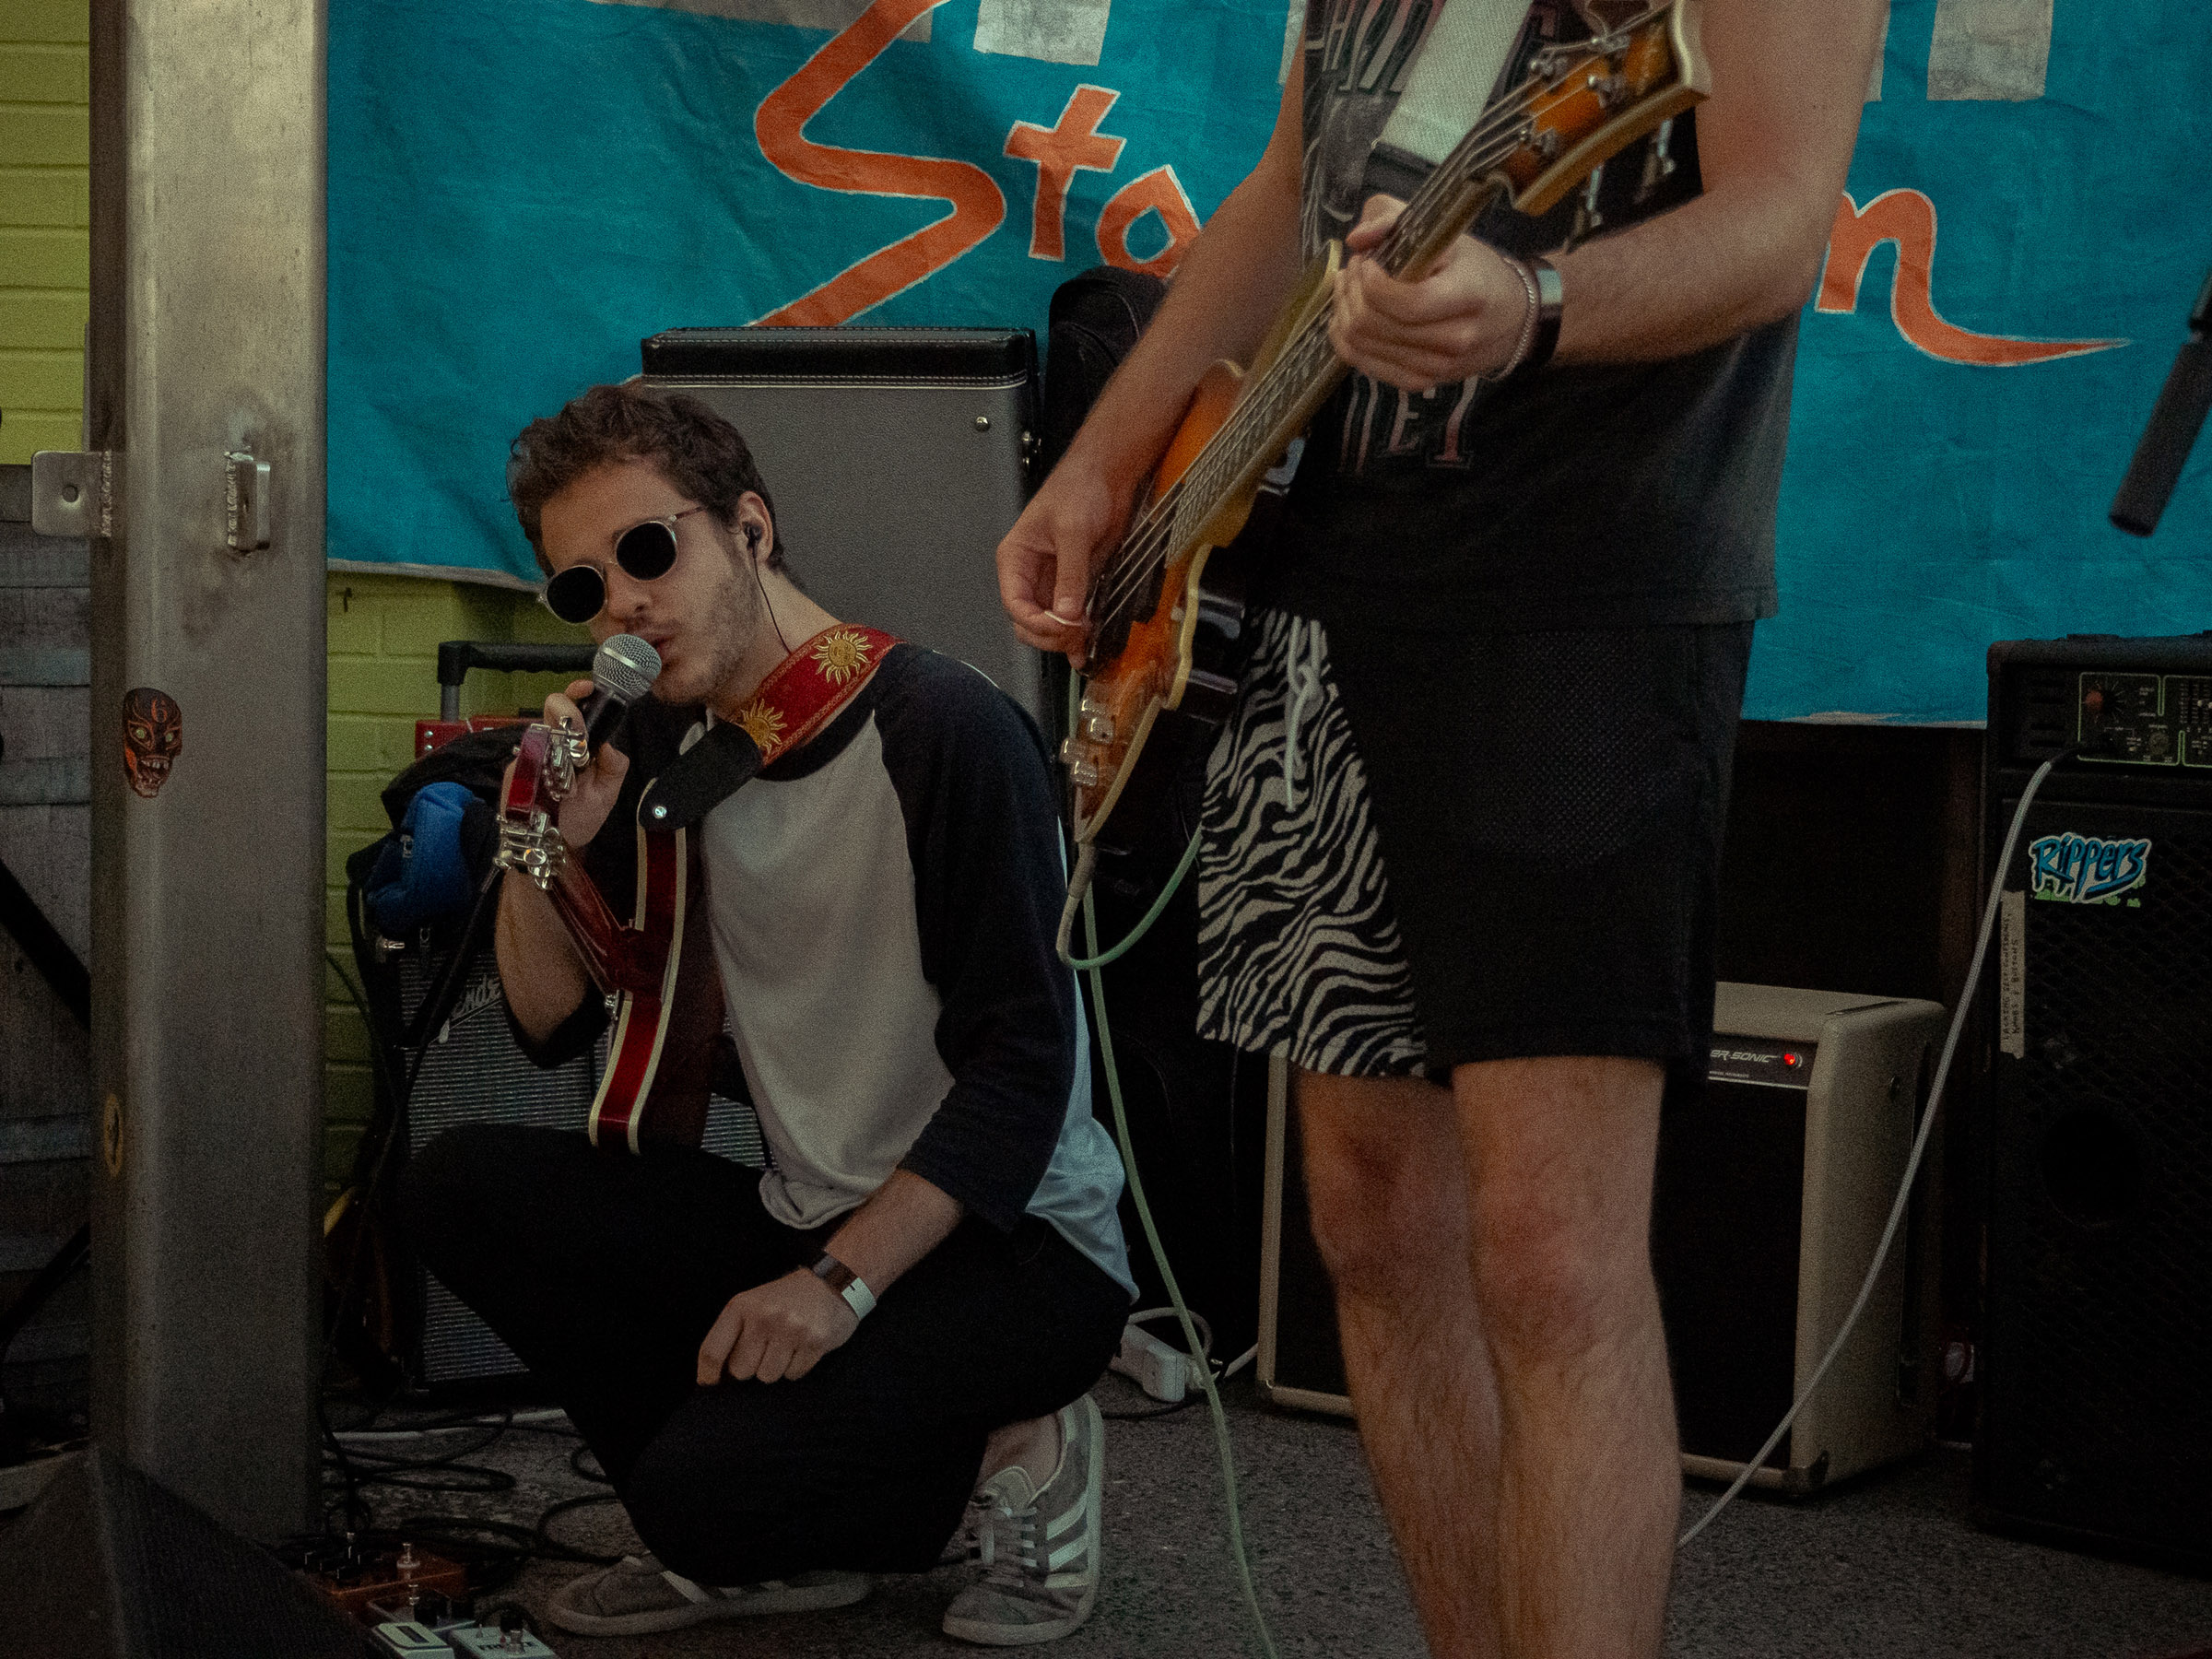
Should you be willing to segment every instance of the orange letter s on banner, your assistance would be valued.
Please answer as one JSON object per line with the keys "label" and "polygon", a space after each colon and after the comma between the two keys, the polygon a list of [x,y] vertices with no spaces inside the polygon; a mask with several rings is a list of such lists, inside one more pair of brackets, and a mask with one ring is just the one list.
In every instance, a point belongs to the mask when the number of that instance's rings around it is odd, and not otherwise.
{"label": "orange letter s on banner", "polygon": [[2037,341],[1974,333],[1950,324],[1936,312],[1932,299],[1932,272],[1937,232],[1936,207],[1930,198],[1915,189],[1893,189],[1874,198],[1862,211],[1845,193],[1834,222],[1826,269],[1814,306],[1819,312],[1846,313],[1855,311],[1861,281],[1873,251],[1885,240],[1897,243],[1898,258],[1890,296],[1892,318],[1901,335],[1919,350],[1945,361],[1986,366],[2015,366],[2099,351],[2127,344],[2124,339]]}
{"label": "orange letter s on banner", "polygon": [[993,233],[1005,218],[1005,199],[995,182],[981,167],[950,159],[900,156],[821,146],[804,138],[803,127],[911,24],[945,0],[873,0],[873,4],[765,99],[756,114],[755,130],[764,156],[784,174],[803,183],[839,192],[944,200],[952,213],[857,262],[811,292],[759,320],[771,325],[839,325],[951,264]]}

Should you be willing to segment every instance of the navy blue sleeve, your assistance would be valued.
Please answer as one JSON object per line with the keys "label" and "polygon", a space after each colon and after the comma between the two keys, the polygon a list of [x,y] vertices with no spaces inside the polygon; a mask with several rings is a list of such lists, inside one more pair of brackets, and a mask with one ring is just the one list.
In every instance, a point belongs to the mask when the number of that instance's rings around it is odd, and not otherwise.
{"label": "navy blue sleeve", "polygon": [[894,676],[876,711],[886,762],[904,813],[913,873],[923,969],[942,1001],[935,1041],[954,1084],[901,1162],[994,1226],[1008,1231],[1020,1220],[1050,1162],[1068,1110],[1076,1060],[1075,987],[1071,971],[1056,959],[1054,943],[1065,891],[1059,822],[1049,766],[1035,728],[1018,707],[975,669],[911,646],[888,660],[879,675]]}

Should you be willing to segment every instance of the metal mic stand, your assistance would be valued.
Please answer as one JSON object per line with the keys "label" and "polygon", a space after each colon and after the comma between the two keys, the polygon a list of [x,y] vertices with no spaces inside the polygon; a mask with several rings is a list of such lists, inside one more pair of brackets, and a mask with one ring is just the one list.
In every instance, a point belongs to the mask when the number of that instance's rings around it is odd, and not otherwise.
{"label": "metal mic stand", "polygon": [[2184,466],[2208,410],[2212,410],[2212,276],[2208,276],[2189,317],[2190,340],[2182,346],[2110,512],[2111,523],[2124,531],[2146,537],[2153,532]]}

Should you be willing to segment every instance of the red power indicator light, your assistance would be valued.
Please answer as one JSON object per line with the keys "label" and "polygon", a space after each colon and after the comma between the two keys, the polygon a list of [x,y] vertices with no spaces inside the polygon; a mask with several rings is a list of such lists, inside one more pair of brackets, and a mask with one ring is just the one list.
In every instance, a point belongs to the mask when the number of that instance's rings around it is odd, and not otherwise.
{"label": "red power indicator light", "polygon": [[1786,1068],[1795,1069],[1801,1066],[1803,1063],[1802,1056],[1794,1052],[1785,1052],[1783,1056],[1783,1062]]}

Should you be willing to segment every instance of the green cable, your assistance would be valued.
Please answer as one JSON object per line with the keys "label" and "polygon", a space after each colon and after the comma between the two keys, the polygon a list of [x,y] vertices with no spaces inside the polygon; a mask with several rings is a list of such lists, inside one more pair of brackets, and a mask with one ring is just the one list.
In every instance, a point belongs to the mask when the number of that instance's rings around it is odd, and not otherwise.
{"label": "green cable", "polygon": [[[1170,1265],[1138,1175],[1112,1046],[1100,968],[1116,958],[1148,928],[1193,861],[1197,843],[1195,836],[1172,881],[1137,929],[1112,952],[1079,963],[1089,971],[1100,1049],[1121,1153],[1130,1191],[1154,1259],[1182,1330],[1189,1353],[1209,1406],[1221,1462],[1231,1547],[1242,1589],[1265,1659],[1277,1658],[1258,1599],[1242,1535],[1236,1475],[1226,1418],[1210,1368],[1202,1356],[1204,1350]],[[1088,888],[1082,899],[1087,945],[1095,953],[1098,949],[1095,910]]]}
{"label": "green cable", "polygon": [[[1069,966],[1079,971],[1095,971],[1118,961],[1151,930],[1195,862],[1200,845],[1200,833],[1194,832],[1175,870],[1145,915],[1121,941],[1106,952],[1088,958],[1065,958]],[[1087,887],[1084,899],[1088,943],[1095,952],[1097,948],[1095,927],[1089,924],[1089,894]]]}

